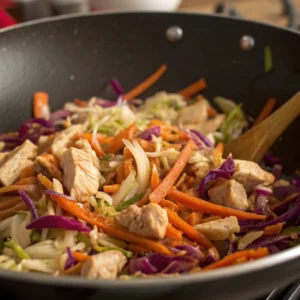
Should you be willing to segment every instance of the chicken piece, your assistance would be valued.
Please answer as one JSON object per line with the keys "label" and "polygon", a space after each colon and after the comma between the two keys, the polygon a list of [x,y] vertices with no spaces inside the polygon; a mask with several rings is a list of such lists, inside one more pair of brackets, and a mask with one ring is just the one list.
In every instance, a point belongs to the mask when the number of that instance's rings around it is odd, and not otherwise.
{"label": "chicken piece", "polygon": [[246,192],[243,186],[238,182],[234,180],[219,179],[216,183],[208,192],[209,198],[211,202],[217,204],[235,209],[244,210],[248,209],[249,205]]}
{"label": "chicken piece", "polygon": [[9,152],[0,152],[0,162],[6,158],[9,154]]}
{"label": "chicken piece", "polygon": [[111,251],[106,251],[96,255],[91,256],[89,260],[84,263],[81,269],[81,276],[90,279],[97,279],[116,280],[118,273],[122,270],[125,265],[127,261],[126,257],[119,251],[115,250],[109,250]]}
{"label": "chicken piece", "polygon": [[206,236],[208,239],[217,241],[218,240],[226,240],[231,238],[234,233],[239,233],[240,229],[237,218],[233,216],[232,216],[217,220],[201,224],[196,225],[195,228]]}
{"label": "chicken piece", "polygon": [[32,160],[36,157],[37,153],[37,146],[27,139],[24,143],[9,153],[5,159],[1,161],[0,166],[0,182],[5,186],[13,184],[18,178],[22,170],[31,164],[32,164]]}
{"label": "chicken piece", "polygon": [[74,125],[59,133],[54,139],[51,148],[53,155],[57,157],[59,159],[61,159],[64,152],[72,145],[74,138],[77,134],[82,134],[84,131],[84,125]]}
{"label": "chicken piece", "polygon": [[96,169],[100,169],[100,163],[98,158],[95,152],[91,147],[88,141],[84,139],[80,139],[76,142],[75,146],[76,148],[84,150],[85,152],[90,154],[92,158],[94,166],[98,168]]}
{"label": "chicken piece", "polygon": [[250,161],[240,160],[234,160],[236,165],[236,171],[233,175],[233,179],[234,179],[242,184],[248,193],[252,191],[254,187],[260,184],[263,184],[267,186],[272,184],[274,182],[275,178],[272,174],[267,172],[260,168],[260,166],[254,162]]}
{"label": "chicken piece", "polygon": [[208,104],[207,100],[203,99],[200,99],[195,103],[184,108],[179,112],[177,120],[178,123],[183,125],[186,124],[201,124],[207,121],[209,104]]}
{"label": "chicken piece", "polygon": [[99,184],[101,176],[99,171],[95,165],[94,166],[92,155],[84,151],[84,150],[71,147],[63,153],[61,162],[61,166],[63,170],[63,183],[66,188],[70,191],[70,195],[80,202],[88,201],[92,195],[96,194],[99,188]]}
{"label": "chicken piece", "polygon": [[144,237],[158,239],[163,239],[165,236],[168,223],[168,219],[167,212],[156,203],[151,203],[147,205],[140,208],[136,205],[132,205],[127,209],[123,211],[118,215],[115,218],[116,223],[127,228],[131,232]]}
{"label": "chicken piece", "polygon": [[51,180],[54,178],[59,179],[57,180],[62,181],[63,175],[62,177],[62,172],[50,161],[44,157],[42,156],[38,156],[35,161],[34,166],[34,167],[37,172],[42,174],[47,177]]}

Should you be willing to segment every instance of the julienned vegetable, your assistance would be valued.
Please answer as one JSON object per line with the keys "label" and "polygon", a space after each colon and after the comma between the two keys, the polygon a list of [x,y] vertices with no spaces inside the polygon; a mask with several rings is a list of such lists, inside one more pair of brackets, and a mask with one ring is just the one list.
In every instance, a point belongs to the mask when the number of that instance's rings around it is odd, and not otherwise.
{"label": "julienned vegetable", "polygon": [[[0,134],[1,161],[0,166],[0,240],[0,257],[6,260],[0,267],[6,269],[68,275],[72,274],[102,280],[117,278],[159,276],[176,276],[180,274],[200,272],[242,263],[281,251],[299,243],[300,185],[299,178],[284,179],[284,167],[278,158],[268,154],[265,158],[265,170],[255,163],[239,160],[232,157],[223,158],[224,143],[237,137],[247,129],[248,122],[242,106],[220,96],[214,100],[223,114],[218,113],[203,96],[196,94],[207,87],[206,81],[201,79],[183,89],[176,94],[161,92],[149,98],[142,105],[137,98],[162,76],[168,68],[164,65],[127,93],[116,79],[112,79],[110,87],[119,98],[116,102],[94,97],[89,100],[75,99],[61,110],[51,113],[48,106],[52,96],[42,92],[34,95],[34,118],[24,122],[16,133]],[[274,101],[269,101],[255,122],[263,120],[272,110]]]}

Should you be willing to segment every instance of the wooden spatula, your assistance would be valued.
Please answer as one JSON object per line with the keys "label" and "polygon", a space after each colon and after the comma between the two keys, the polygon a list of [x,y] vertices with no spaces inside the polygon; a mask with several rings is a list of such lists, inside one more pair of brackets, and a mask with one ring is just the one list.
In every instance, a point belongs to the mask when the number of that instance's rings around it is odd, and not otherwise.
{"label": "wooden spatula", "polygon": [[248,131],[235,140],[225,144],[224,157],[232,153],[233,157],[238,159],[249,160],[256,162],[260,162],[265,154],[273,144],[285,130],[300,114],[300,92],[299,92],[294,96],[271,115],[259,124]]}

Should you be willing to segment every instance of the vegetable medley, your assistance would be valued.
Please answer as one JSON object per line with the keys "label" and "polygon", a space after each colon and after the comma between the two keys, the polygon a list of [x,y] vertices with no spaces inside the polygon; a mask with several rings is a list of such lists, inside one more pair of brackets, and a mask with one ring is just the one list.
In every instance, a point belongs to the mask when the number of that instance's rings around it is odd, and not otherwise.
{"label": "vegetable medley", "polygon": [[[217,96],[214,101],[222,113],[218,113],[204,97],[197,94],[207,86],[204,78],[175,94],[160,92],[142,102],[136,98],[162,76],[167,67],[163,66],[131,91],[125,94],[117,80],[111,80],[111,86],[118,96],[117,102],[96,98],[85,101],[76,99],[57,112],[50,112],[47,93],[39,92],[34,95],[34,118],[23,123],[17,132],[0,135],[1,144],[0,179],[0,268],[22,272],[38,272],[56,275],[76,275],[91,279],[129,279],[153,276],[175,276],[179,274],[200,272],[242,263],[261,258],[299,243],[300,185],[297,179],[289,181],[282,179],[280,159],[271,155],[266,156],[264,169],[256,163],[223,156],[223,144],[236,138],[251,126],[241,107],[230,100]],[[263,120],[271,110],[269,103],[257,120]]]}

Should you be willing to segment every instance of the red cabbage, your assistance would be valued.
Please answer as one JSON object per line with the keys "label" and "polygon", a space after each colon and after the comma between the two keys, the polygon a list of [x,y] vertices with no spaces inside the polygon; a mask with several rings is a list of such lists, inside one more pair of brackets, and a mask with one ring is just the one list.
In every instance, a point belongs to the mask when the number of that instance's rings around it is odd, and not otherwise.
{"label": "red cabbage", "polygon": [[182,131],[187,134],[189,138],[193,140],[193,141],[197,147],[198,149],[202,149],[207,148],[206,144],[194,133],[190,130],[187,130],[183,128],[181,128]]}
{"label": "red cabbage", "polygon": [[277,234],[277,235],[266,236],[262,236],[262,237],[257,239],[251,244],[247,246],[247,248],[256,249],[262,247],[268,247],[272,245],[276,245],[279,242],[283,242],[281,241],[288,240],[290,244],[291,240],[291,239],[289,235],[281,235]]}
{"label": "red cabbage", "polygon": [[149,141],[151,141],[151,135],[155,135],[157,138],[160,134],[161,130],[160,131],[160,126],[155,126],[153,127],[152,127],[140,133],[139,138]]}
{"label": "red cabbage", "polygon": [[204,267],[213,263],[217,261],[216,260],[215,258],[212,254],[208,254],[205,259],[201,262],[200,263],[201,267]]}
{"label": "red cabbage", "polygon": [[255,213],[260,215],[273,216],[274,216],[274,214],[270,209],[268,205],[268,200],[267,196],[257,193],[256,192],[255,202],[254,200]]}
{"label": "red cabbage", "polygon": [[235,241],[229,241],[229,244],[227,256],[229,254],[231,254],[237,251],[237,242]]}
{"label": "red cabbage", "polygon": [[110,83],[115,92],[118,96],[120,96],[124,94],[124,91],[121,85],[117,79],[115,78],[113,78]]}
{"label": "red cabbage", "polygon": [[290,206],[294,204],[297,200],[298,199],[298,195],[296,194],[293,195],[295,196],[290,197],[289,200],[282,202],[273,208],[273,212],[277,215],[281,215],[288,211]]}
{"label": "red cabbage", "polygon": [[292,179],[290,182],[291,184],[297,187],[300,187],[300,179]]}
{"label": "red cabbage", "polygon": [[73,230],[81,232],[90,232],[91,230],[90,228],[75,219],[70,217],[51,215],[47,216],[44,216],[37,219],[32,222],[28,225],[27,225],[26,229],[46,229],[56,228],[68,230]]}
{"label": "red cabbage", "polygon": [[196,130],[189,130],[194,134],[207,146],[213,148],[213,145],[211,141],[204,135],[198,131]]}
{"label": "red cabbage", "polygon": [[65,265],[64,270],[67,270],[74,266],[76,263],[76,261],[72,253],[70,248],[68,246],[66,250],[68,257],[67,255],[67,259]]}
{"label": "red cabbage", "polygon": [[57,111],[50,114],[50,121],[53,122],[54,122],[66,119],[67,117],[72,115],[73,113],[65,109],[61,109]]}
{"label": "red cabbage", "polygon": [[36,207],[32,199],[22,190],[20,190],[19,193],[25,203],[30,211],[32,215],[32,220],[38,219],[39,217],[39,215]]}
{"label": "red cabbage", "polygon": [[283,186],[273,187],[273,192],[274,196],[280,199],[280,200],[284,200],[287,196],[292,194],[295,193],[300,193],[300,187],[298,187],[294,185],[289,185],[287,186]]}
{"label": "red cabbage", "polygon": [[280,164],[281,161],[280,158],[269,153],[264,156],[264,162],[266,166],[272,167],[276,164]]}
{"label": "red cabbage", "polygon": [[288,211],[287,211],[278,217],[273,219],[274,220],[266,221],[261,221],[245,219],[246,220],[239,220],[240,232],[259,231],[264,229],[265,227],[277,224],[285,221],[285,225],[293,225],[295,226],[299,224],[300,218],[300,197],[298,197],[296,201],[294,206]]}
{"label": "red cabbage", "polygon": [[203,253],[198,249],[190,245],[186,244],[187,245],[178,245],[176,248],[176,249],[184,251],[186,251],[186,255],[195,259],[199,261],[202,259],[203,259]]}
{"label": "red cabbage", "polygon": [[227,179],[231,179],[232,176],[235,171],[235,165],[234,161],[230,155],[225,161],[219,168],[209,171],[207,175],[205,176],[201,182],[198,190],[201,196],[205,198],[207,198],[207,196],[205,190],[205,185],[210,181],[215,180],[221,178]]}
{"label": "red cabbage", "polygon": [[145,274],[153,274],[162,273],[166,274],[181,273],[185,273],[189,272],[199,264],[199,260],[187,255],[183,256],[168,256],[157,253],[154,253],[147,256],[139,258],[134,258],[130,260],[129,265],[130,273],[133,274],[137,272],[141,272]]}

